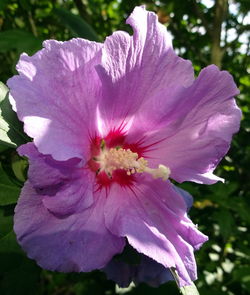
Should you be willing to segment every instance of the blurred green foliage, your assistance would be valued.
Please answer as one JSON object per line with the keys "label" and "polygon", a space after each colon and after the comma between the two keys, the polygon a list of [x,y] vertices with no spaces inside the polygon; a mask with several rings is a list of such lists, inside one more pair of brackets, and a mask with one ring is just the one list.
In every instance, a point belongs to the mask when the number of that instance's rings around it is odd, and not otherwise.
{"label": "blurred green foliage", "polygon": [[[197,185],[193,183],[185,183],[181,186],[194,196],[195,202],[190,214],[192,219],[210,239],[196,254],[199,273],[199,278],[196,284],[202,295],[220,295],[224,294],[235,295],[250,294],[250,234],[248,230],[250,222],[250,81],[249,33],[250,21],[250,1],[244,0],[231,1],[223,0],[227,5],[226,12],[221,21],[220,47],[222,68],[228,70],[234,77],[241,91],[237,101],[243,112],[243,117],[240,131],[234,138],[230,151],[215,173],[227,180],[225,184],[219,183],[211,186]],[[15,65],[21,53],[33,54],[42,47],[42,41],[48,39],[66,40],[78,36],[92,40],[102,41],[115,30],[131,30],[125,23],[125,19],[136,5],[146,4],[147,8],[156,12],[161,22],[166,25],[173,36],[174,48],[183,57],[192,60],[196,73],[213,61],[211,53],[214,44],[213,31],[216,27],[216,5],[222,1],[168,0],[156,1],[124,0],[40,0],[0,0],[0,81],[4,82],[15,73]],[[11,111],[6,87],[1,82],[0,87],[0,178],[0,295],[42,294],[56,295],[115,294],[119,293],[113,282],[107,280],[104,274],[98,271],[85,274],[65,274],[46,271],[39,268],[34,261],[28,259],[17,244],[12,230],[14,207],[23,183],[26,177],[27,162],[16,154],[15,147],[29,140],[22,132],[22,125]],[[127,294],[179,294],[174,283],[169,283],[155,289],[142,284],[127,292]]]}

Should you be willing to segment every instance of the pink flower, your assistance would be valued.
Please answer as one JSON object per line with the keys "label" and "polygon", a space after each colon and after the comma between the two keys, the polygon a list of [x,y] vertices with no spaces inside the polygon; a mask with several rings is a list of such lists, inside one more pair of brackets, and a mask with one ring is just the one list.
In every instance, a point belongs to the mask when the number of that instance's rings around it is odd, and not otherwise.
{"label": "pink flower", "polygon": [[179,276],[180,286],[189,285],[197,277],[194,253],[207,239],[187,217],[187,205],[183,197],[184,193],[169,182],[169,177],[179,182],[188,181],[211,184],[220,179],[212,172],[228,150],[233,133],[238,131],[241,113],[232,98],[239,93],[230,74],[213,66],[206,67],[195,81],[191,63],[176,56],[172,48],[170,36],[162,25],[158,23],[156,15],[138,6],[127,20],[134,30],[133,36],[120,31],[107,38],[103,44],[77,39],[65,42],[45,41],[44,48],[33,56],[22,55],[17,67],[19,74],[8,81],[13,99],[13,107],[24,124],[25,131],[35,142],[19,147],[19,153],[28,156],[30,161],[29,178],[24,187],[16,209],[15,220],[15,231],[19,242],[30,258],[35,259],[40,266],[50,270],[67,271],[89,271],[105,267],[115,254],[122,252],[126,241],[139,252],[149,257],[166,268],[174,268]]}

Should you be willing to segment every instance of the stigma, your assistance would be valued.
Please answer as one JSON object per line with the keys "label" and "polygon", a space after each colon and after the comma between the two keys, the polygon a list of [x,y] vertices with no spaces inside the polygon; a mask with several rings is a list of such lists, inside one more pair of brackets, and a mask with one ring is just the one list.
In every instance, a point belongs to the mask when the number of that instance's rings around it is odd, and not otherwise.
{"label": "stigma", "polygon": [[144,157],[139,157],[137,153],[133,152],[129,149],[124,149],[120,147],[112,148],[108,149],[105,147],[103,147],[100,152],[100,154],[96,157],[94,159],[99,165],[100,168],[98,169],[97,173],[105,171],[104,172],[112,179],[112,174],[114,170],[120,169],[126,171],[127,175],[131,175],[137,173],[148,173],[154,178],[160,178],[165,181],[169,178],[170,174],[170,169],[164,165],[161,164],[155,169],[148,167],[148,161],[143,158]]}

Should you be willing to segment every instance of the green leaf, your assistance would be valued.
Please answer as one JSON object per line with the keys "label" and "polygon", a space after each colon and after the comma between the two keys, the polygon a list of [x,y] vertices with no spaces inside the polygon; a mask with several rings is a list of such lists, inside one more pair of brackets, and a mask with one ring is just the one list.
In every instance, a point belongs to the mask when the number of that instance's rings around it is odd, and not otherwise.
{"label": "green leaf", "polygon": [[0,81],[0,143],[7,145],[11,147],[15,147],[17,145],[13,142],[12,142],[8,135],[9,127],[7,122],[3,119],[2,114],[1,107],[2,103],[6,97],[8,92],[8,90],[7,86]]}
{"label": "green leaf", "polygon": [[8,92],[8,88],[5,84],[0,81],[0,103],[3,101],[6,96]]}
{"label": "green leaf", "polygon": [[11,206],[4,206],[0,207],[0,239],[7,235],[11,230],[12,232],[13,224],[13,220],[14,206],[10,205]]}
{"label": "green leaf", "polygon": [[232,233],[233,232],[233,228],[235,224],[232,214],[229,210],[225,209],[219,209],[213,214],[214,220],[216,220],[218,223],[220,230],[220,232],[224,239],[226,241]]}
{"label": "green leaf", "polygon": [[8,135],[9,130],[10,131],[8,123],[3,120],[3,117],[2,119],[0,115],[0,143],[7,146],[12,147],[16,147],[16,144],[13,142],[12,141]]}
{"label": "green leaf", "polygon": [[0,153],[1,153],[7,150],[8,149],[10,148],[6,145],[2,144],[1,143],[0,141]]}
{"label": "green leaf", "polygon": [[17,186],[20,188],[22,187],[24,182],[27,178],[28,163],[27,159],[19,156],[15,150],[9,148],[1,153],[1,162],[2,168],[9,179],[11,181]]}
{"label": "green leaf", "polygon": [[[30,261],[27,259],[23,259],[21,265],[10,271],[4,274],[1,281],[0,285],[1,291],[1,295],[29,295],[40,294],[38,293],[40,274],[40,269],[36,266],[34,262]],[[15,257],[16,261],[20,257]]]}
{"label": "green leaf", "polygon": [[3,206],[11,204],[16,203],[19,195],[20,193],[20,188],[15,185],[8,177],[2,168],[1,162],[0,164],[0,206]]}
{"label": "green leaf", "polygon": [[30,4],[28,0],[19,0],[19,2],[24,10],[28,10],[27,11],[31,9],[31,8]]}
{"label": "green leaf", "polygon": [[235,282],[239,281],[243,284],[249,289],[250,285],[250,266],[243,266],[235,269],[233,273],[233,279]]}
{"label": "green leaf", "polygon": [[91,26],[83,20],[80,16],[72,14],[72,13],[63,8],[55,8],[54,11],[55,13],[60,19],[65,26],[68,27],[75,36],[76,37],[80,37],[93,41],[99,41],[99,37]]}
{"label": "green leaf", "polygon": [[34,53],[41,48],[42,40],[36,37],[31,33],[25,31],[19,30],[6,30],[8,31],[0,32],[0,52],[4,53],[9,51],[10,50],[15,49],[20,53],[25,52],[29,54],[33,54]]}
{"label": "green leaf", "polygon": [[23,183],[27,179],[27,175],[28,163],[27,159],[23,158],[22,158],[16,154],[15,153],[12,157],[11,165],[12,171],[13,169],[14,174],[18,181],[20,181]]}
{"label": "green leaf", "polygon": [[0,85],[0,143],[11,147],[15,147],[25,143],[29,141],[29,138],[24,134],[23,129],[23,123],[19,121],[16,114],[12,109],[12,107],[9,101],[9,98],[8,89],[2,82]]}
{"label": "green leaf", "polygon": [[[0,255],[1,255],[6,252],[21,254],[23,255],[23,253],[19,245],[17,244],[15,234],[13,231],[10,231],[10,232],[0,239]],[[3,268],[3,263],[1,263],[0,266],[0,272],[6,271],[6,268]],[[9,263],[8,268],[11,269],[12,267],[12,265],[9,260]],[[0,261],[3,262],[3,260]]]}
{"label": "green leaf", "polygon": [[4,9],[10,1],[11,0],[1,0],[0,3],[0,11]]}
{"label": "green leaf", "polygon": [[37,294],[37,285],[39,281],[40,269],[33,261],[28,259],[17,243],[15,235],[13,231],[12,231],[0,240],[0,257],[1,261],[0,268],[0,274],[1,278],[0,285],[1,295],[20,295]]}

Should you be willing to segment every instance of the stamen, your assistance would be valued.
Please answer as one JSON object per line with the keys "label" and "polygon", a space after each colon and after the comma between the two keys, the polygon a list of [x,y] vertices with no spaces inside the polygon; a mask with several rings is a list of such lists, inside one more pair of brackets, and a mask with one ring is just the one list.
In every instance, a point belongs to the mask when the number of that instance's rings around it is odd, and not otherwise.
{"label": "stamen", "polygon": [[123,149],[119,147],[108,149],[104,147],[101,152],[99,156],[93,159],[98,162],[100,166],[100,172],[103,171],[110,177],[111,177],[113,171],[117,169],[122,169],[127,171],[127,175],[131,175],[137,173],[143,173],[145,172],[151,174],[155,178],[162,178],[164,181],[168,179],[170,175],[170,169],[164,165],[161,164],[155,169],[148,167],[148,161],[141,157],[139,158],[137,153],[132,152],[130,149]]}

